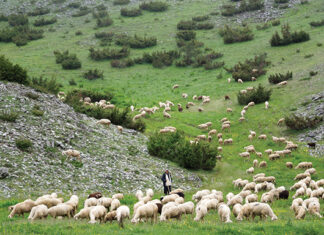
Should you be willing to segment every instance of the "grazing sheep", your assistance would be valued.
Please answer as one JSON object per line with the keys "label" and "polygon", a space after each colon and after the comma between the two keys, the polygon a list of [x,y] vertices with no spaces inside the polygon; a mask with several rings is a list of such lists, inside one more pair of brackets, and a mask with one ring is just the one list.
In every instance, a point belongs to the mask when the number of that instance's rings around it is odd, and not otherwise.
{"label": "grazing sheep", "polygon": [[279,193],[279,199],[288,199],[289,197],[289,191],[287,190],[285,190]]}
{"label": "grazing sheep", "polygon": [[174,202],[178,197],[179,199],[179,195],[175,194],[169,194],[171,195],[167,195],[162,198],[161,201],[163,205],[168,203],[169,202]]}
{"label": "grazing sheep", "polygon": [[317,189],[312,191],[311,196],[312,197],[314,197],[321,198],[324,193],[324,188],[322,187],[321,187]]}
{"label": "grazing sheep", "polygon": [[40,205],[43,204],[47,206],[49,208],[50,208],[64,202],[63,198],[40,198],[42,199],[38,199],[35,201],[36,205]]}
{"label": "grazing sheep", "polygon": [[295,183],[291,188],[290,186],[290,190],[298,189],[302,187],[305,188],[307,188],[306,184],[303,182],[299,182]]}
{"label": "grazing sheep", "polygon": [[111,205],[110,211],[118,210],[117,209],[119,206],[120,208],[120,201],[117,199],[113,199]]}
{"label": "grazing sheep", "polygon": [[233,211],[233,215],[236,217],[237,217],[242,209],[243,206],[240,204],[236,204],[233,206],[233,210],[231,211]]}
{"label": "grazing sheep", "polygon": [[98,202],[98,200],[96,198],[92,197],[87,199],[86,199],[84,203],[84,208],[93,206],[97,206]]}
{"label": "grazing sheep", "polygon": [[312,162],[301,162],[294,168],[297,169],[306,169],[314,167],[312,166]]}
{"label": "grazing sheep", "polygon": [[29,199],[28,199],[23,202],[17,204],[13,206],[9,207],[11,211],[11,212],[8,217],[9,218],[11,218],[16,214],[24,216],[24,213],[29,213],[33,207],[37,205],[33,200]]}
{"label": "grazing sheep", "polygon": [[250,133],[254,138],[256,136],[256,132],[251,130],[250,129]]}
{"label": "grazing sheep", "polygon": [[295,180],[300,180],[310,176],[310,174],[308,173],[300,173],[299,175],[298,173],[294,179]]}
{"label": "grazing sheep", "polygon": [[234,196],[235,195],[231,192],[227,194],[226,197],[227,202],[229,202]]}
{"label": "grazing sheep", "polygon": [[230,130],[230,124],[223,124],[222,126],[222,130],[226,130],[226,129]]}
{"label": "grazing sheep", "polygon": [[309,186],[312,190],[317,189],[318,189],[318,187],[315,181],[313,180],[311,180]]}
{"label": "grazing sheep", "polygon": [[249,136],[248,134],[248,138],[251,142],[253,140],[253,136],[250,134]]}
{"label": "grazing sheep", "polygon": [[117,126],[117,131],[118,129],[119,133],[122,133],[123,131],[123,127],[121,126]]}
{"label": "grazing sheep", "polygon": [[267,167],[267,162],[265,161],[261,161],[259,165],[260,168],[264,168]]}
{"label": "grazing sheep", "polygon": [[251,190],[255,190],[256,185],[255,182],[251,182],[247,184],[246,184],[242,190],[242,191]]}
{"label": "grazing sheep", "polygon": [[246,112],[246,110],[242,110],[240,114],[241,114],[241,115],[243,118]]}
{"label": "grazing sheep", "polygon": [[269,155],[273,153],[273,150],[272,149],[268,149],[264,151],[265,153]]}
{"label": "grazing sheep", "polygon": [[320,218],[322,218],[322,216],[320,214],[320,203],[317,201],[313,201],[309,203],[308,209],[309,213],[317,216]]}
{"label": "grazing sheep", "polygon": [[254,106],[255,104],[255,102],[251,101],[253,102],[249,102],[248,105],[248,107]]}
{"label": "grazing sheep", "polygon": [[305,195],[306,191],[307,190],[303,187],[300,188],[296,191],[295,196],[294,194],[292,198],[295,199],[297,197]]}
{"label": "grazing sheep", "polygon": [[230,100],[230,97],[227,95],[225,95],[224,98],[226,100]]}
{"label": "grazing sheep", "polygon": [[121,193],[116,193],[118,194],[114,194],[112,197],[112,199],[116,199],[120,200],[124,198],[124,195]]}
{"label": "grazing sheep", "polygon": [[188,94],[186,93],[182,93],[182,97],[186,99],[187,97],[188,99]]}
{"label": "grazing sheep", "polygon": [[245,121],[245,118],[244,117],[240,117],[239,120],[239,122],[241,122]]}
{"label": "grazing sheep", "polygon": [[258,178],[254,179],[254,182],[259,183],[266,182],[270,182],[275,183],[275,177],[273,176],[269,176],[267,177],[256,177]]}
{"label": "grazing sheep", "polygon": [[254,167],[251,167],[245,171],[247,172],[245,173],[249,174],[253,174],[254,172]]}
{"label": "grazing sheep", "polygon": [[304,172],[306,173],[310,173],[308,174],[312,175],[316,173],[316,169],[314,168],[309,168],[311,169],[308,169]]}
{"label": "grazing sheep", "polygon": [[240,210],[237,216],[236,215],[236,219],[239,221],[242,221],[244,217],[248,219],[251,216],[252,212],[251,204],[250,203],[246,203],[248,204],[243,205]]}
{"label": "grazing sheep", "polygon": [[251,208],[252,209],[251,212],[252,212],[251,214],[253,221],[255,217],[256,216],[260,216],[260,218],[266,218],[267,216],[271,217],[272,222],[273,221],[278,219],[276,215],[273,212],[271,208],[268,204],[264,203],[254,202],[249,204],[251,205]]}
{"label": "grazing sheep", "polygon": [[199,107],[198,110],[199,112],[203,112],[205,110],[201,107]]}
{"label": "grazing sheep", "polygon": [[97,205],[101,205],[107,208],[108,211],[110,207],[113,199],[111,198],[105,197],[103,197],[99,199],[98,198]]}
{"label": "grazing sheep", "polygon": [[227,111],[228,112],[232,112],[232,109],[231,108],[227,108],[226,112]]}
{"label": "grazing sheep", "polygon": [[299,198],[297,198],[292,201],[292,205],[291,205],[290,209],[294,211],[295,215],[296,216],[298,212],[298,209],[301,205],[302,207],[303,202],[303,199]]}
{"label": "grazing sheep", "polygon": [[231,138],[227,139],[225,139],[223,143],[224,143],[224,145],[232,144],[233,143],[233,139]]}
{"label": "grazing sheep", "polygon": [[253,161],[253,167],[257,167],[258,165],[258,161],[259,160],[255,159]]}
{"label": "grazing sheep", "polygon": [[239,195],[235,195],[234,197],[230,199],[231,200],[227,202],[228,207],[229,206],[232,206],[238,203],[241,204],[243,204],[243,197]]}
{"label": "grazing sheep", "polygon": [[238,79],[237,82],[243,84],[243,83],[242,79]]}
{"label": "grazing sheep", "polygon": [[184,198],[183,197],[179,197],[175,199],[175,201],[177,204],[181,204],[184,203]]}
{"label": "grazing sheep", "polygon": [[142,191],[141,190],[137,190],[135,195],[138,200],[140,201],[142,197],[143,199],[144,195]]}
{"label": "grazing sheep", "polygon": [[267,100],[265,103],[265,109],[268,109],[269,107],[269,102]]}
{"label": "grazing sheep", "polygon": [[157,221],[158,207],[157,205],[153,203],[149,203],[139,207],[134,214],[133,219],[130,221],[133,223],[137,223],[142,219],[148,220],[148,218],[151,218],[151,222],[155,222]]}
{"label": "grazing sheep", "polygon": [[48,209],[48,214],[55,219],[58,216],[62,216],[62,217],[66,216],[71,219],[73,211],[73,207],[71,205],[63,204],[59,204],[59,205],[52,207]]}
{"label": "grazing sheep", "polygon": [[125,218],[130,218],[130,210],[128,206],[123,205],[118,208],[116,212],[116,216],[119,226],[123,228],[124,226],[123,222]]}
{"label": "grazing sheep", "polygon": [[218,139],[221,139],[222,137],[222,133],[218,133],[217,136]]}
{"label": "grazing sheep", "polygon": [[[147,189],[146,192],[146,196],[151,197],[155,196],[154,195],[154,191],[151,189]],[[119,200],[120,200],[120,199],[119,198]]]}
{"label": "grazing sheep", "polygon": [[242,191],[244,190],[242,190],[238,195],[242,197],[243,199],[247,197],[247,196],[252,194],[253,193],[249,190]]}
{"label": "grazing sheep", "polygon": [[250,158],[250,153],[248,152],[243,152],[238,155],[241,157],[246,158]]}
{"label": "grazing sheep", "polygon": [[179,209],[177,205],[173,206],[171,206],[165,210],[162,210],[162,213],[160,217],[160,221],[165,221],[172,218],[177,218],[178,220],[180,219],[182,214],[180,209]]}
{"label": "grazing sheep", "polygon": [[255,146],[252,145],[248,146],[244,147],[244,148],[247,152],[252,153],[256,152],[254,147]]}
{"label": "grazing sheep", "polygon": [[269,160],[275,160],[280,158],[280,155],[277,153],[273,153],[275,154],[270,154],[269,156]]}
{"label": "grazing sheep", "polygon": [[304,219],[307,211],[307,210],[308,209],[303,206],[299,206],[300,207],[297,207],[295,219],[296,218],[297,220]]}
{"label": "grazing sheep", "polygon": [[163,116],[166,118],[171,118],[171,115],[165,111],[163,111]]}
{"label": "grazing sheep", "polygon": [[105,223],[108,221],[112,222],[113,220],[117,220],[117,211],[113,211],[109,212],[105,215],[104,220]]}
{"label": "grazing sheep", "polygon": [[264,134],[261,135],[260,136],[259,134],[258,139],[262,139],[263,140],[267,139],[267,136]]}
{"label": "grazing sheep", "polygon": [[293,163],[291,162],[286,162],[286,167],[291,169],[292,167],[293,169]]}
{"label": "grazing sheep", "polygon": [[111,123],[112,122],[108,119],[99,119],[101,120],[97,121],[97,124],[100,124],[105,125],[109,127]]}
{"label": "grazing sheep", "polygon": [[278,120],[277,125],[279,126],[284,123],[285,119],[286,118],[282,118]]}
{"label": "grazing sheep", "polygon": [[208,211],[206,206],[202,204],[201,204],[197,206],[196,209],[196,215],[194,219],[194,221],[196,221],[203,220],[203,219],[207,213]]}
{"label": "grazing sheep", "polygon": [[86,207],[80,210],[80,212],[75,215],[74,218],[74,219],[78,220],[76,219],[90,219],[90,212],[93,207],[94,209],[94,206],[90,207]]}
{"label": "grazing sheep", "polygon": [[265,173],[259,173],[255,175],[254,174],[253,179],[255,179],[259,177],[265,177]]}
{"label": "grazing sheep", "polygon": [[221,203],[218,207],[218,213],[222,222],[228,223],[232,223],[232,221],[230,219],[230,208],[225,203]]}
{"label": "grazing sheep", "polygon": [[176,84],[174,85],[173,85],[172,89],[175,89],[180,87],[178,86],[180,85]]}
{"label": "grazing sheep", "polygon": [[206,140],[206,136],[204,135],[199,135],[197,136],[198,140]]}
{"label": "grazing sheep", "polygon": [[46,218],[48,215],[48,209],[46,205],[40,205],[33,207],[31,210],[30,214],[28,218],[28,220],[33,220]]}
{"label": "grazing sheep", "polygon": [[288,82],[287,81],[283,81],[277,84],[279,86],[283,86],[287,85]]}
{"label": "grazing sheep", "polygon": [[248,195],[245,199],[246,203],[257,202],[258,200],[258,196],[255,194],[252,194]]}
{"label": "grazing sheep", "polygon": [[78,207],[79,199],[77,195],[72,195],[70,199],[66,202],[64,203],[70,205],[74,208],[73,209],[72,215],[74,216],[76,212]]}
{"label": "grazing sheep", "polygon": [[103,222],[107,212],[107,209],[103,206],[94,206],[90,211],[89,215],[90,219],[89,223],[93,223],[92,224],[96,223],[96,220],[99,219],[101,223],[102,222]]}
{"label": "grazing sheep", "polygon": [[182,204],[178,205],[178,207],[182,214],[193,214],[194,207],[194,203],[190,201],[188,202],[186,202]]}
{"label": "grazing sheep", "polygon": [[74,157],[78,159],[79,161],[80,159],[80,152],[76,150],[69,149],[65,151],[62,151],[62,155],[65,155],[69,158]]}
{"label": "grazing sheep", "polygon": [[198,191],[192,196],[192,200],[200,201],[202,197],[210,194],[211,193],[210,190],[206,189],[204,190]]}

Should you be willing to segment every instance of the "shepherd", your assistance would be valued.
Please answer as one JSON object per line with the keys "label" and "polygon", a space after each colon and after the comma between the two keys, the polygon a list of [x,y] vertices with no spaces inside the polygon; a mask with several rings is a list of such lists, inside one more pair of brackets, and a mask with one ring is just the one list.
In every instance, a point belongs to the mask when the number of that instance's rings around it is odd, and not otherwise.
{"label": "shepherd", "polygon": [[161,179],[163,182],[164,190],[164,194],[167,195],[171,192],[172,179],[171,174],[167,169],[163,175],[162,175]]}

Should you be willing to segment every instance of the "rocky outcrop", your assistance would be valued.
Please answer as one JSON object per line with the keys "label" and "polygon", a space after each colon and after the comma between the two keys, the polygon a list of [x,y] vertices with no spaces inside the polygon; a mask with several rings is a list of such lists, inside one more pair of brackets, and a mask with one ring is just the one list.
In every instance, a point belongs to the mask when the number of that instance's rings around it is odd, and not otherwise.
{"label": "rocky outcrop", "polygon": [[[33,192],[49,192],[54,191],[67,193],[72,192],[80,194],[92,191],[125,192],[131,192],[149,187],[156,189],[163,187],[160,178],[164,169],[168,168],[172,172],[176,187],[187,189],[200,186],[201,182],[196,175],[169,162],[149,156],[146,146],[147,138],[142,134],[133,130],[125,129],[122,134],[118,132],[116,126],[112,125],[108,128],[95,123],[97,120],[75,112],[72,108],[52,95],[37,92],[30,88],[18,84],[10,83],[5,84],[0,82],[0,111],[15,112],[19,114],[16,122],[8,122],[0,120],[0,166],[8,169],[8,176],[0,181],[0,197],[8,197],[21,192],[27,195]],[[31,140],[33,145],[29,152],[23,152],[16,147],[15,141],[20,138],[25,138]],[[81,151],[81,163],[76,160],[69,159],[62,155],[61,151],[71,148]],[[35,105],[45,112],[43,116],[34,116],[32,110]],[[38,99],[32,99],[30,93],[38,95]]]}

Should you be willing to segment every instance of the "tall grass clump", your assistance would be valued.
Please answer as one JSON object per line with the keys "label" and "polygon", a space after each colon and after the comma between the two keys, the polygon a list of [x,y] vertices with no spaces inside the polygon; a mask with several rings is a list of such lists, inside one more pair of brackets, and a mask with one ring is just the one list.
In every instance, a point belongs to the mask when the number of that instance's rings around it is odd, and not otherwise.
{"label": "tall grass clump", "polygon": [[125,8],[123,8],[120,10],[120,14],[123,16],[128,17],[134,17],[142,15],[142,13],[141,9],[137,8],[133,8],[129,9]]}
{"label": "tall grass clump", "polygon": [[26,85],[27,83],[28,85],[27,75],[27,71],[17,64],[15,65],[7,59],[3,56],[4,55],[0,56],[0,80],[3,80],[11,82],[15,82]]}
{"label": "tall grass clump", "polygon": [[140,9],[152,12],[162,12],[167,10],[168,9],[168,5],[164,2],[156,1],[153,2],[152,1],[148,2],[144,2],[139,5]]}
{"label": "tall grass clump", "polygon": [[304,31],[296,31],[292,33],[290,32],[290,28],[289,24],[285,24],[284,26],[283,24],[281,28],[282,38],[277,31],[273,35],[270,41],[271,46],[281,46],[288,45],[293,43],[297,43],[304,42],[310,40],[310,38],[309,34]]}
{"label": "tall grass clump", "polygon": [[197,169],[211,170],[215,167],[216,163],[217,150],[216,147],[207,142],[201,141],[196,144],[191,144],[185,137],[183,133],[177,132],[171,133],[155,133],[150,136],[148,144],[148,150],[151,155],[161,158],[170,160],[179,164],[179,165],[188,169],[192,169],[199,170]]}
{"label": "tall grass clump", "polygon": [[30,151],[30,149],[33,145],[32,141],[28,140],[30,139],[23,138],[19,138],[21,139],[18,139],[15,141],[16,147],[22,151],[26,151],[24,152]]}
{"label": "tall grass clump", "polygon": [[19,116],[19,114],[17,112],[6,110],[2,111],[0,113],[0,120],[10,122],[15,122],[16,120]]}
{"label": "tall grass clump", "polygon": [[59,91],[59,90],[62,85],[59,83],[58,82],[56,78],[52,77],[51,79],[40,77],[34,77],[29,80],[29,86],[30,86],[36,90],[41,92],[46,93],[54,94],[56,95]]}

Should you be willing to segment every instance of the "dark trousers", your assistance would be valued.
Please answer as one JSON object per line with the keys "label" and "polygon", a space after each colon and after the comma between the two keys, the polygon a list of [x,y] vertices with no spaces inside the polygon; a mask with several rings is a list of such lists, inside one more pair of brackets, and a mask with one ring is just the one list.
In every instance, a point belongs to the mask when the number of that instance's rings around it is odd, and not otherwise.
{"label": "dark trousers", "polygon": [[167,195],[171,192],[171,186],[165,186],[164,184],[164,194]]}

